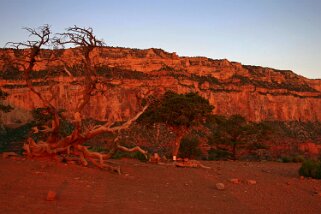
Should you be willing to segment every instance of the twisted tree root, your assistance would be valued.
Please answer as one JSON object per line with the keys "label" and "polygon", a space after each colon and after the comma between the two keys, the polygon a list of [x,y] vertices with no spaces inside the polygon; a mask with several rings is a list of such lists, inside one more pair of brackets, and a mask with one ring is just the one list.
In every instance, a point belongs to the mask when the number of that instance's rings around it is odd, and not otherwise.
{"label": "twisted tree root", "polygon": [[[68,142],[65,147],[57,147],[57,144],[50,144],[43,142],[36,143],[32,138],[28,138],[27,143],[24,144],[23,149],[25,150],[24,154],[29,157],[37,157],[44,156],[42,157],[51,156],[56,156],[60,154],[64,154],[68,155],[62,158],[65,160],[79,160],[83,166],[88,166],[88,161],[92,163],[95,166],[101,169],[107,169],[113,172],[116,172],[121,175],[121,171],[119,166],[115,167],[104,163],[104,160],[110,159],[115,152],[119,150],[126,152],[139,152],[143,154],[147,158],[148,152],[144,150],[138,146],[132,148],[128,148],[123,146],[118,145],[115,139],[115,143],[111,151],[107,154],[102,154],[98,152],[93,152],[88,149],[88,147],[82,145],[76,144],[68,145]],[[77,158],[68,157],[70,154],[79,157]]]}

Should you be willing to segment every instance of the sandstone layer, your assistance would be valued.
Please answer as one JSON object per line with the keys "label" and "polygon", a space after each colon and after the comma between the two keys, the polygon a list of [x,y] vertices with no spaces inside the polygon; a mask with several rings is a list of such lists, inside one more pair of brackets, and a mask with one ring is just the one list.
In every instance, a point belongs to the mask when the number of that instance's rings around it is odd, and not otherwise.
{"label": "sandstone layer", "polygon": [[[142,50],[125,48],[105,47],[96,49],[91,56],[93,61],[97,66],[100,76],[104,83],[102,92],[93,96],[85,110],[85,116],[100,120],[123,120],[134,114],[140,106],[137,95],[143,90],[154,89],[162,93],[169,89],[180,93],[197,92],[208,100],[214,107],[213,114],[231,115],[239,114],[251,121],[273,120],[288,121],[298,120],[315,122],[321,120],[321,80],[311,80],[296,74],[291,71],[244,65],[226,60],[215,60],[203,57],[180,57],[175,53],[169,53],[159,49],[152,49]],[[2,119],[5,124],[21,124],[31,120],[30,110],[44,105],[25,85],[25,82],[14,76],[10,77],[10,72],[14,73],[6,62],[0,60],[0,68],[2,76],[0,80],[0,87],[10,94],[6,102],[14,107],[13,111],[4,115]],[[69,111],[75,108],[82,86],[74,83],[81,77],[69,77],[65,75],[50,78],[57,82],[53,92],[60,98],[52,102],[60,108]],[[42,62],[36,64],[36,70],[40,73],[54,68],[64,74],[64,62],[70,70],[77,72],[77,66],[81,60],[76,49],[57,50],[60,59],[48,64]],[[37,88],[50,96],[46,84],[46,80],[39,78],[35,81],[39,82]],[[0,55],[4,54],[13,58],[18,57],[19,51],[8,49],[1,49]],[[49,50],[42,50],[42,56],[48,55]]]}

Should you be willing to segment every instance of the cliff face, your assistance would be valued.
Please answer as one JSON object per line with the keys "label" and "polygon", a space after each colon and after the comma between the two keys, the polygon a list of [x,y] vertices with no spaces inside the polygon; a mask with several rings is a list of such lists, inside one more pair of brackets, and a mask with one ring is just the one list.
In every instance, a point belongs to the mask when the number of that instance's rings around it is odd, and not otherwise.
{"label": "cliff face", "polygon": [[[137,95],[142,90],[146,90],[157,87],[160,92],[171,90],[181,93],[195,91],[207,99],[215,108],[212,113],[226,115],[239,114],[251,121],[274,120],[288,121],[292,120],[311,121],[321,121],[321,80],[311,80],[295,74],[291,71],[284,71],[254,66],[247,66],[226,60],[215,60],[203,57],[180,57],[173,53],[168,53],[159,49],[138,50],[134,49],[105,47],[95,49],[91,56],[95,64],[99,66],[98,70],[105,83],[105,90],[93,96],[85,111],[86,116],[101,120],[115,119],[120,120],[125,119],[134,114],[139,106]],[[39,99],[26,88],[23,81],[14,79],[10,80],[6,75],[2,75],[0,86],[10,94],[6,101],[16,109],[10,113],[3,116],[4,122],[8,124],[24,123],[30,119],[29,110],[43,105]],[[71,77],[62,76],[54,78],[57,83],[53,90],[59,99],[52,102],[56,105],[68,111],[73,109],[83,86],[73,84],[79,77]],[[67,62],[69,69],[77,70],[77,65],[81,59],[77,53],[77,49],[59,50],[59,56],[61,60]],[[40,73],[53,67],[60,71],[64,70],[61,61],[54,61],[48,65],[44,63],[35,64]],[[17,51],[2,49],[0,53],[13,58],[18,55]],[[37,87],[50,96],[44,80],[38,79],[39,83]],[[6,71],[8,66],[5,62],[0,60],[0,70],[4,73],[10,73],[10,69]],[[43,56],[49,51],[42,51]]]}

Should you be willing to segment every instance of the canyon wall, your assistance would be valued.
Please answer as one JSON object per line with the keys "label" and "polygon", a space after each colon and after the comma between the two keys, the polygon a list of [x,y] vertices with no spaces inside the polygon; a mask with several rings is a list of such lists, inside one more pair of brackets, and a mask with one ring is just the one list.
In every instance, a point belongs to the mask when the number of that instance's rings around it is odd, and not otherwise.
{"label": "canyon wall", "polygon": [[[311,80],[298,75],[292,72],[254,66],[249,66],[226,60],[215,60],[203,57],[180,57],[173,53],[168,53],[160,49],[151,49],[143,50],[124,48],[105,47],[95,49],[91,56],[93,61],[96,65],[105,88],[91,98],[89,105],[84,110],[86,116],[100,120],[123,120],[135,114],[140,107],[140,101],[137,95],[144,91],[156,88],[158,92],[162,93],[169,89],[179,93],[196,92],[208,100],[215,107],[212,114],[222,114],[227,116],[235,114],[239,114],[251,121],[273,120],[290,121],[295,120],[316,122],[321,120],[321,80]],[[0,60],[0,70],[3,74],[0,80],[0,87],[10,94],[5,102],[13,106],[15,110],[2,116],[3,122],[7,124],[23,124],[31,119],[30,110],[44,105],[25,85],[24,81],[10,76],[11,69],[6,62]],[[53,92],[59,99],[53,100],[53,104],[68,111],[73,111],[83,86],[74,83],[81,77],[69,77],[65,75],[51,77],[56,83]],[[37,63],[35,68],[40,73],[54,68],[64,74],[65,68],[72,71],[77,71],[77,66],[81,60],[77,49],[68,49],[64,50],[57,50],[60,59],[49,64],[43,63]],[[36,88],[50,97],[45,79],[36,79],[39,83]],[[0,55],[5,55],[14,59],[19,54],[16,50],[2,49]],[[46,55],[50,50],[43,50],[42,56]],[[68,64],[65,67],[62,61]]]}

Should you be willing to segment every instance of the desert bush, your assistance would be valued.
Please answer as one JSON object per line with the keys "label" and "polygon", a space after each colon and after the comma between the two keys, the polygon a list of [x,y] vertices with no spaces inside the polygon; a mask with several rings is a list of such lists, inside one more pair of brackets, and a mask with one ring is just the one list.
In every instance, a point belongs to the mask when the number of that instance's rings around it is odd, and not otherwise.
{"label": "desert bush", "polygon": [[[20,142],[24,142],[27,138],[31,128],[34,124],[35,123],[31,122],[29,123],[28,123],[16,128],[5,128],[5,131],[1,132],[0,135],[0,152],[9,151],[21,152],[20,151],[20,144],[23,144]],[[16,149],[16,147],[18,143],[19,150]]]}
{"label": "desert bush", "polygon": [[129,153],[121,151],[118,150],[112,157],[113,159],[128,158],[132,158],[137,159],[144,162],[148,161],[148,157],[147,159],[142,153],[138,152]]}
{"label": "desert bush", "polygon": [[304,158],[302,155],[296,155],[292,157],[292,162],[296,163],[300,163],[304,162],[305,159]]}
{"label": "desert bush", "polygon": [[107,152],[107,150],[106,146],[102,145],[95,145],[89,148],[90,151],[102,153],[103,152]]}
{"label": "desert bush", "polygon": [[208,152],[208,160],[226,160],[231,159],[233,155],[232,154],[232,153],[226,150],[220,149],[210,149]]}
{"label": "desert bush", "polygon": [[280,158],[280,162],[287,163],[293,162],[292,161],[291,157],[287,156],[283,156]]}
{"label": "desert bush", "polygon": [[201,151],[199,147],[199,141],[196,137],[192,136],[186,136],[186,137],[182,139],[179,151],[179,156],[184,158],[197,159],[201,156]]}
{"label": "desert bush", "polygon": [[316,160],[308,159],[303,162],[302,165],[299,170],[299,173],[301,176],[314,178],[319,179],[321,179],[321,162],[320,160]]}
{"label": "desert bush", "polygon": [[299,163],[304,162],[305,159],[304,158],[302,155],[290,155],[286,156],[281,156],[279,159],[280,162],[287,163]]}

